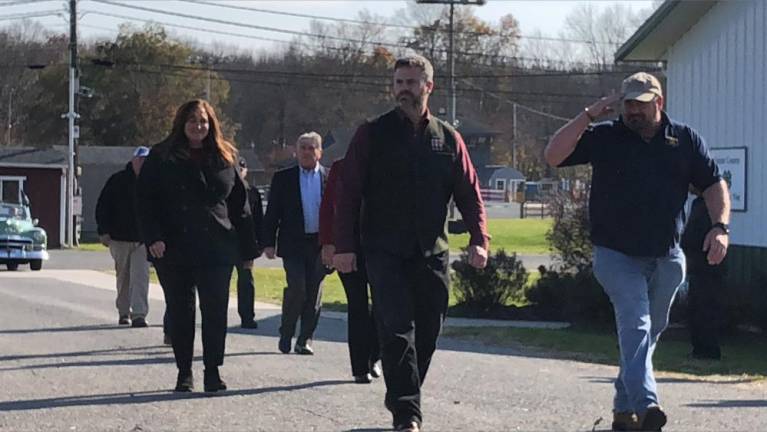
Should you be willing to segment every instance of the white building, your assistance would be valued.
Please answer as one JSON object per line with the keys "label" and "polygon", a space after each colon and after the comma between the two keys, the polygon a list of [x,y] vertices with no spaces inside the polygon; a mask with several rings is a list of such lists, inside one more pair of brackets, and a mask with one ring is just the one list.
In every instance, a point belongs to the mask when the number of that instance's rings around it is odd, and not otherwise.
{"label": "white building", "polygon": [[767,3],[761,0],[739,1],[677,1],[667,0],[616,53],[616,61],[663,62],[666,78],[666,109],[671,117],[688,124],[701,133],[724,172],[731,174],[733,206],[730,256],[730,282],[742,287],[754,287],[767,282],[767,186],[767,77],[765,65],[767,58]]}

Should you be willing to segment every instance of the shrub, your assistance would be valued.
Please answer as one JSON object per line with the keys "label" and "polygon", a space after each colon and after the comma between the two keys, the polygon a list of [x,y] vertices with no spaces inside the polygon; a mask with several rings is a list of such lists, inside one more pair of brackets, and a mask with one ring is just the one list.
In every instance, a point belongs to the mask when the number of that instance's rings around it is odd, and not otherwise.
{"label": "shrub", "polygon": [[464,249],[458,260],[452,263],[452,267],[455,272],[453,276],[453,285],[456,290],[456,296],[459,303],[480,311],[488,311],[499,306],[503,306],[515,295],[521,292],[527,281],[527,271],[515,254],[509,255],[502,249],[498,250],[495,254],[489,256],[487,266],[483,269],[476,269],[469,264],[467,251]]}
{"label": "shrub", "polygon": [[527,299],[535,306],[535,314],[544,319],[594,323],[608,323],[613,321],[612,305],[593,275],[589,267],[578,272],[558,272],[541,265],[538,269],[541,275],[537,283],[528,290],[526,294]]}
{"label": "shrub", "polygon": [[555,261],[561,271],[578,273],[591,267],[592,257],[592,246],[589,235],[588,198],[586,193],[580,194],[576,197],[566,192],[560,192],[549,195],[547,203],[554,221],[551,229],[545,236],[551,247]]}

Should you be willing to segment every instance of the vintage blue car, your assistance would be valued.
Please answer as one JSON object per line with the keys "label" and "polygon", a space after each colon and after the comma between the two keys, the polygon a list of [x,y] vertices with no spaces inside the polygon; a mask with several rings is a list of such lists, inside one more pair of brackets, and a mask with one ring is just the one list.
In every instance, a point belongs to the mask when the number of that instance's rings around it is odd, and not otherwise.
{"label": "vintage blue car", "polygon": [[29,264],[31,269],[35,271],[41,270],[43,261],[49,258],[47,250],[47,236],[45,230],[37,226],[37,219],[32,219],[27,205],[11,203],[0,202],[0,264],[5,264],[8,270],[17,270],[20,264]]}

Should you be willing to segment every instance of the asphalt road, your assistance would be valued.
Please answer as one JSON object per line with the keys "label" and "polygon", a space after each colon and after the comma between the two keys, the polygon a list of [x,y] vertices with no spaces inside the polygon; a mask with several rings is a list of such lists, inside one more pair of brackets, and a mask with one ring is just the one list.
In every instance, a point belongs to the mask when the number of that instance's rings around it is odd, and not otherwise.
{"label": "asphalt road", "polygon": [[[195,430],[302,431],[386,431],[391,419],[382,404],[384,387],[380,379],[369,386],[352,384],[345,341],[346,324],[343,320],[322,318],[315,342],[316,356],[281,355],[276,350],[279,312],[274,306],[259,305],[256,313],[261,325],[255,332],[231,328],[227,341],[227,358],[221,373],[231,389],[218,397],[207,397],[199,392],[182,395],[171,393],[176,377],[171,350],[161,344],[162,330],[158,324],[163,308],[159,286],[151,287],[150,327],[143,330],[117,327],[112,275],[94,271],[45,269],[40,272],[0,272],[0,431],[96,430],[133,431]],[[462,430],[479,431],[538,430],[591,431],[595,420],[604,418],[596,430],[608,430],[614,367],[545,358],[524,349],[500,349],[475,343],[443,338],[424,387],[424,431]],[[762,430],[767,422],[765,384],[742,381],[702,382],[682,376],[661,375],[659,388],[671,420],[666,431]],[[198,356],[194,367],[198,390],[201,386],[202,365]],[[230,322],[237,323],[236,311],[230,308]],[[197,356],[201,352],[197,337]]]}

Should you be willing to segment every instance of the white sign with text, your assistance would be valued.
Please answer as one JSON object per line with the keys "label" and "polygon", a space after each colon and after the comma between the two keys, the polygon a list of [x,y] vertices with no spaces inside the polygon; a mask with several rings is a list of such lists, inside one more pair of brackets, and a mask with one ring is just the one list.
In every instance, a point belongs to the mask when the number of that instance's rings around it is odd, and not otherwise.
{"label": "white sign with text", "polygon": [[722,176],[727,182],[730,190],[732,211],[740,211],[745,212],[747,208],[747,147],[733,147],[731,148],[711,148],[710,151],[711,156],[718,165]]}

